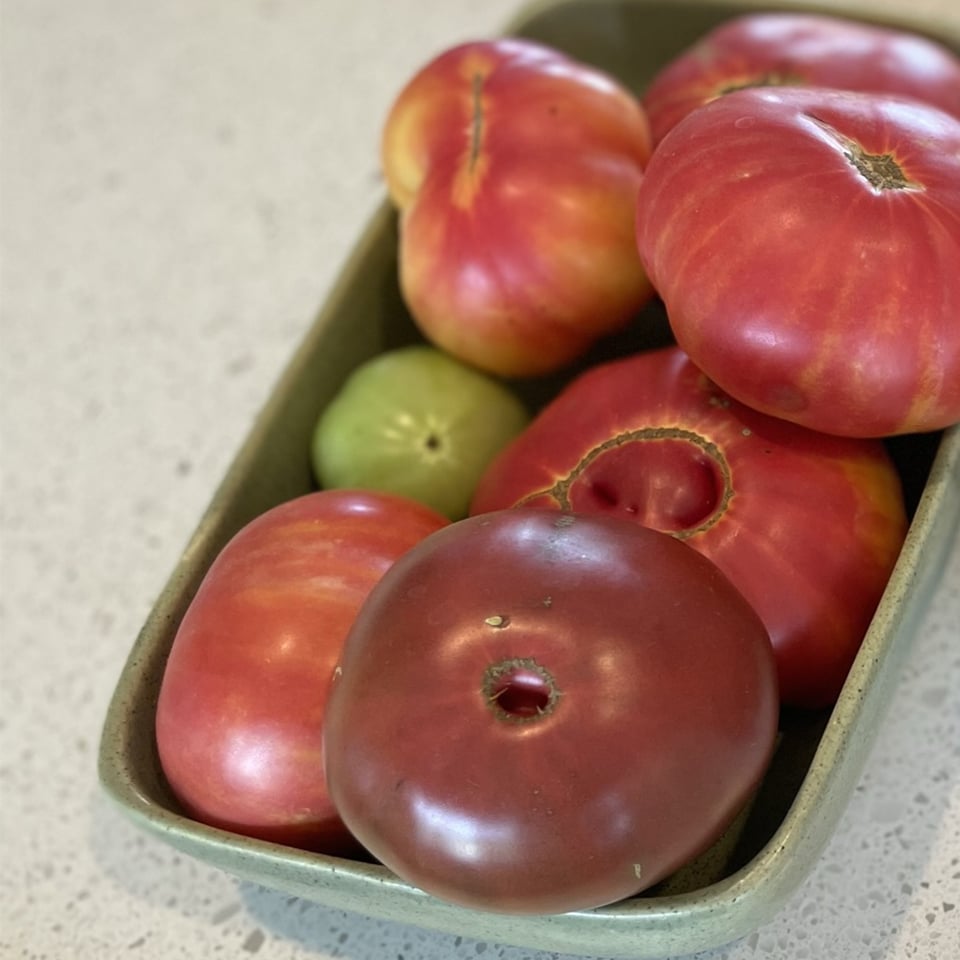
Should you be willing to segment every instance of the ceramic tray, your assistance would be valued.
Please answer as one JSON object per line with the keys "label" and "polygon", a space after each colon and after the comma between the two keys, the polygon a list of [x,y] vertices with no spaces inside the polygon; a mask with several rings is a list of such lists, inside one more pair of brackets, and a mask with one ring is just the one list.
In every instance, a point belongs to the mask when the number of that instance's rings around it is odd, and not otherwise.
{"label": "ceramic tray", "polygon": [[[506,944],[590,955],[661,958],[721,945],[748,933],[770,919],[806,876],[833,830],[856,782],[919,618],[936,583],[944,552],[955,537],[960,509],[960,429],[892,442],[913,520],[902,554],[840,699],[831,713],[783,713],[780,746],[754,803],[707,854],[644,894],[601,909],[547,917],[514,917],[467,910],[444,903],[406,885],[381,866],[311,854],[205,827],[183,816],[163,779],[154,742],[155,703],[165,661],[179,622],[210,562],[230,537],[250,519],[278,503],[313,489],[308,443],[317,415],[354,367],[374,353],[418,339],[397,291],[396,219],[385,201],[359,240],[329,298],[257,420],[140,633],[120,677],[106,720],[100,750],[100,777],[105,790],[136,823],[190,855],[246,879],[325,905]],[[503,31],[544,41],[607,69],[639,93],[659,66],[721,20],[760,5],[729,0],[569,0],[525,7]],[[670,335],[655,303],[642,341],[630,333],[601,344],[587,362],[665,342]],[[936,37],[960,49],[960,25],[903,20],[898,23]],[[532,403],[547,399],[559,384],[546,380],[525,388]]]}

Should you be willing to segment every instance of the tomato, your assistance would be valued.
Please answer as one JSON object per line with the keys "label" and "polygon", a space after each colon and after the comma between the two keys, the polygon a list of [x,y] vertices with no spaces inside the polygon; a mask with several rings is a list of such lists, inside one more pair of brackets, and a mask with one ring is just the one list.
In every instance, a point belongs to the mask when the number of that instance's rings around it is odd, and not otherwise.
{"label": "tomato", "polygon": [[357,849],[329,799],[322,768],[321,727],[330,678],[348,628],[370,589],[400,555],[447,522],[424,506],[394,496],[353,491],[330,491],[305,495],[267,511],[242,528],[217,556],[204,578],[177,631],[162,681],[156,713],[156,737],[162,770],[187,814],[202,822],[253,837],[326,852],[340,852]]}
{"label": "tomato", "polygon": [[382,137],[382,165],[392,199],[400,211],[399,264],[401,290],[413,317],[428,340],[465,362],[502,376],[530,376],[557,370],[583,353],[598,338],[624,326],[652,294],[639,260],[633,234],[633,208],[641,172],[651,150],[648,122],[636,97],[603,72],[532,41],[510,38],[467,43],[451,48],[429,62],[401,90],[388,115]]}
{"label": "tomato", "polygon": [[802,88],[767,88],[733,92],[694,111],[668,134],[654,153],[639,193],[637,229],[640,254],[664,303],[677,342],[723,390],[757,409],[826,432],[861,437],[932,431],[960,420],[960,127],[960,121],[933,107],[866,94]]}
{"label": "tomato", "polygon": [[529,422],[527,408],[507,385],[458,361],[436,348],[418,344],[380,353],[357,367],[319,417],[312,436],[311,459],[318,482],[322,487],[354,487],[383,490],[417,499],[451,519],[465,517],[476,482],[493,456]]}
{"label": "tomato", "polygon": [[651,885],[711,844],[743,805],[768,763],[779,719],[775,672],[767,633],[750,606],[713,564],[672,537],[612,518],[518,509],[461,520],[428,537],[393,566],[371,593],[348,636],[330,694],[324,732],[326,770],[331,793],[346,823],[369,851],[406,881],[450,902],[498,912],[553,913],[609,903]]}
{"label": "tomato", "polygon": [[960,60],[946,46],[909,31],[814,13],[760,12],[741,15],[719,25],[663,67],[652,80],[642,97],[655,142],[659,143],[672,127],[695,108],[740,88],[775,85],[829,87],[914,97],[960,117]]}
{"label": "tomato", "polygon": [[702,374],[678,347],[669,347],[596,366],[574,380],[492,464],[481,480],[470,510],[476,514],[518,505],[620,516],[674,535],[715,562],[754,606],[769,631],[777,659],[781,700],[796,707],[824,707],[836,699],[900,551],[907,524],[899,475],[881,442],[826,436],[759,413],[731,399]]}

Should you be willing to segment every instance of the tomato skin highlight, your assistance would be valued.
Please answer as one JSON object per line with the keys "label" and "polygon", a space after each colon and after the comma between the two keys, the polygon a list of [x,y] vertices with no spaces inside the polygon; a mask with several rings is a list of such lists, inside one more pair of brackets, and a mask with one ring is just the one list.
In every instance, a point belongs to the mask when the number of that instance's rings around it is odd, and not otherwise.
{"label": "tomato skin highlight", "polygon": [[157,706],[156,737],[161,764],[168,783],[189,816],[204,823],[249,836],[328,853],[356,853],[358,848],[331,804],[322,771],[321,729],[330,677],[349,626],[370,589],[398,557],[448,521],[427,508],[401,497],[350,490],[314,492],[282,504],[253,519],[227,543],[207,572],[178,629],[164,673]]}
{"label": "tomato skin highlight", "polygon": [[671,533],[715,562],[753,605],[767,626],[778,659],[780,694],[786,704],[808,708],[828,707],[837,697],[897,559],[908,524],[900,478],[882,442],[825,435],[751,409],[722,392],[678,347],[668,347],[596,366],[572,381],[492,463],[479,483],[470,511],[475,514],[517,506],[610,514]]}
{"label": "tomato skin highlight", "polygon": [[694,111],[669,132],[654,153],[637,196],[637,237],[641,258],[666,308],[677,343],[728,394],[764,412],[824,432],[857,437],[878,437],[937,430],[960,420],[960,160],[960,120],[927,105],[867,94],[808,88],[757,88],[728,94]]}
{"label": "tomato skin highlight", "polygon": [[775,668],[766,631],[751,607],[714,565],[672,537],[618,519],[512,509],[461,521],[426,539],[397,563],[370,594],[351,630],[331,690],[324,732],[326,770],[332,796],[345,821],[368,850],[402,878],[438,897],[473,908],[510,913],[556,913],[609,903],[648,887],[710,845],[741,808],[766,769],[777,728],[778,708]]}

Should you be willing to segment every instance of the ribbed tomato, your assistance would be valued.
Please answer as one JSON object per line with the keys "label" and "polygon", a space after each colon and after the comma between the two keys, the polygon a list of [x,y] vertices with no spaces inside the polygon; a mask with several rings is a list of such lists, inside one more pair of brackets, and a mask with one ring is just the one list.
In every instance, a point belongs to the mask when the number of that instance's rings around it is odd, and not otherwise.
{"label": "ribbed tomato", "polygon": [[754,606],[767,626],[776,654],[783,702],[806,707],[823,707],[836,699],[899,553],[907,523],[898,473],[880,441],[826,436],[752,410],[722,392],[675,346],[594,367],[572,382],[492,464],[480,482],[470,510],[478,514],[516,505],[619,516],[673,534],[714,561]]}
{"label": "ribbed tomato", "polygon": [[869,94],[787,87],[738,90],[698,108],[677,125],[658,146],[645,173],[638,200],[637,231],[640,254],[666,308],[677,342],[724,391],[759,410],[826,432],[861,437],[932,431],[960,420],[960,138],[960,120],[931,106]]}

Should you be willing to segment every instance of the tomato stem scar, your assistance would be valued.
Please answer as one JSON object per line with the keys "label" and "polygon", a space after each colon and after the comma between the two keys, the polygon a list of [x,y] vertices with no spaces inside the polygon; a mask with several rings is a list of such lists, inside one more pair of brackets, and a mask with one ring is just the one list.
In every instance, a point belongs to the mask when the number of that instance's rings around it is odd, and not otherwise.
{"label": "tomato stem scar", "polygon": [[542,720],[556,709],[561,693],[551,673],[533,658],[508,658],[488,666],[484,672],[481,689],[484,701],[497,719],[504,723],[521,724]]}
{"label": "tomato stem scar", "polygon": [[816,125],[826,137],[830,138],[846,160],[867,182],[875,192],[880,193],[886,190],[922,190],[923,186],[909,178],[892,153],[873,154],[866,151],[859,142],[843,134],[827,122],[812,114],[805,114],[806,118]]}
{"label": "tomato stem scar", "polygon": [[746,76],[741,80],[722,85],[716,89],[716,96],[721,96],[741,90],[759,87],[801,85],[807,82],[806,78],[798,72],[794,72],[788,69],[779,70],[775,69],[769,71]]}
{"label": "tomato stem scar", "polygon": [[[684,441],[691,444],[714,464],[718,475],[719,487],[716,504],[700,522],[682,529],[667,531],[678,539],[686,539],[710,528],[722,518],[734,494],[731,469],[719,446],[696,432],[678,427],[644,427],[619,433],[590,449],[567,474],[558,478],[551,487],[534,491],[517,501],[517,507],[544,497],[550,497],[564,514],[554,523],[557,527],[573,522],[571,495],[571,489],[584,475],[595,461],[605,453],[632,443],[666,441]],[[745,428],[744,435],[749,435],[749,430]]]}

